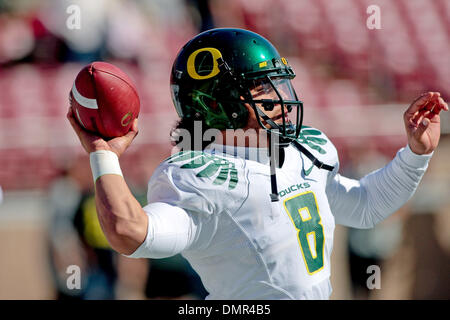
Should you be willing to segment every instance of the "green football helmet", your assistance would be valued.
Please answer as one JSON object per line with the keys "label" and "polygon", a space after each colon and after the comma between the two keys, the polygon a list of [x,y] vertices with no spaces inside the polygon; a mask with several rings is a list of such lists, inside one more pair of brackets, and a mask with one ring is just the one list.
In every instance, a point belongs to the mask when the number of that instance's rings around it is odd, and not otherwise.
{"label": "green football helmet", "polygon": [[[171,89],[172,97],[177,113],[181,119],[201,120],[207,128],[215,128],[220,130],[244,128],[248,120],[248,111],[244,104],[248,103],[254,110],[259,124],[265,130],[278,135],[280,142],[288,144],[298,138],[302,124],[303,112],[303,104],[298,98],[290,82],[296,75],[285,58],[281,57],[277,50],[268,40],[257,34],[247,30],[232,28],[222,28],[209,30],[199,34],[182,47],[173,64],[171,75]],[[274,90],[278,99],[255,99],[250,90],[258,86],[270,90]],[[281,105],[283,124],[277,124],[265,114],[263,110],[268,111],[273,109],[275,105]],[[295,124],[285,118],[285,110],[292,111],[296,106],[296,117]],[[263,121],[269,124],[271,128],[265,128]],[[285,93],[282,97],[281,91],[290,93],[286,97]]]}

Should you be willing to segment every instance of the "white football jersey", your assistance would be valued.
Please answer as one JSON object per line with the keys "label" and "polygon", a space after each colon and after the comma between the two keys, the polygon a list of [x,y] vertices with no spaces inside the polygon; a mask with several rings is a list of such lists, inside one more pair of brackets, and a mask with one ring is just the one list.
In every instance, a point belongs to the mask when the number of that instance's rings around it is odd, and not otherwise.
{"label": "white football jersey", "polygon": [[[271,203],[270,167],[266,149],[257,149],[217,145],[204,151],[187,151],[176,154],[164,161],[155,171],[149,183],[148,204],[144,209],[149,217],[149,227],[146,240],[130,257],[160,258],[182,253],[199,275],[209,294],[208,299],[328,299],[331,293],[330,276],[330,259],[332,251],[335,220],[343,220],[343,224],[369,227],[391,213],[374,214],[369,204],[375,201],[366,198],[377,194],[368,192],[357,181],[341,177],[337,173],[339,165],[336,149],[329,139],[319,130],[307,127],[302,130],[299,140],[310,152],[323,162],[336,167],[332,172],[315,167],[309,159],[292,146],[286,147],[284,163],[276,171],[279,201]],[[373,181],[396,174],[398,163],[406,166],[408,161],[418,167],[416,176],[410,184],[417,184],[426,168],[428,157],[419,161],[408,148],[391,167],[387,166]],[[408,188],[398,199],[389,199],[395,203],[405,202],[415,189]],[[334,203],[339,212],[334,212],[329,203]],[[402,185],[408,185],[408,181],[400,181]],[[373,223],[371,216],[376,216],[377,220]],[[359,220],[370,221],[365,225]],[[347,214],[353,215],[350,221]]]}

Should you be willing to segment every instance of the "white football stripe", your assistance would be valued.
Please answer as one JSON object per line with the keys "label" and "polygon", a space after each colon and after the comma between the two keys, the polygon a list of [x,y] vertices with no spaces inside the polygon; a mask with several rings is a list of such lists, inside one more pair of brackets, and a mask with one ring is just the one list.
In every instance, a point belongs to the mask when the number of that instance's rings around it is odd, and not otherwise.
{"label": "white football stripe", "polygon": [[78,119],[81,125],[86,129],[86,127],[82,121],[78,111],[78,109],[75,109]]}
{"label": "white football stripe", "polygon": [[74,82],[72,89],[72,93],[74,97],[78,104],[84,107],[91,109],[98,109],[98,107],[96,99],[93,99],[87,98],[81,95],[78,91]]}

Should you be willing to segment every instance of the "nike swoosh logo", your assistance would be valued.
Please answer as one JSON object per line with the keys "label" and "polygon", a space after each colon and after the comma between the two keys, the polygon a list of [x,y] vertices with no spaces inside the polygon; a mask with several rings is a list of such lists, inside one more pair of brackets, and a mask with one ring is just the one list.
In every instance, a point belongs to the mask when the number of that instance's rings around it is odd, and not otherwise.
{"label": "nike swoosh logo", "polygon": [[303,168],[304,174],[306,176],[308,176],[311,172],[314,166],[314,164],[312,164],[310,168],[307,170],[304,169],[306,168]]}

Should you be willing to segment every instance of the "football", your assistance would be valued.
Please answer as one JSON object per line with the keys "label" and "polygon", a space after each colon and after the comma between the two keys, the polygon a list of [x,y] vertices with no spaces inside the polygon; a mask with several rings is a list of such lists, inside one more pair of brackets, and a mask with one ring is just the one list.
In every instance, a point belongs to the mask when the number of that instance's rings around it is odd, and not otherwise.
{"label": "football", "polygon": [[74,111],[75,117],[82,127],[105,138],[111,138],[125,135],[130,129],[134,119],[138,117],[140,109],[140,102],[136,87],[131,79],[119,68],[111,64],[103,62],[93,62],[82,69],[78,74],[73,84],[70,94],[70,103]]}

